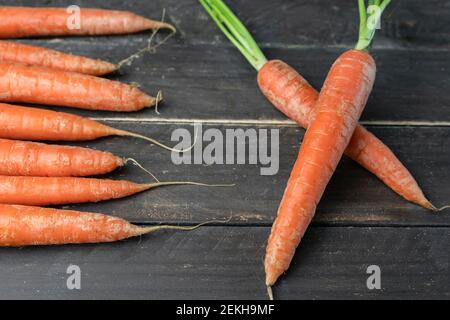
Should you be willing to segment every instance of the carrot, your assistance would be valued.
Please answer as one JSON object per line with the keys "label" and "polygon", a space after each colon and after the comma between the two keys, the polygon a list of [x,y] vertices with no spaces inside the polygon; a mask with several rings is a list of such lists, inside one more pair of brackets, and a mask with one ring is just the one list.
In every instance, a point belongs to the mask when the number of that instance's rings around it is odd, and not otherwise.
{"label": "carrot", "polygon": [[117,129],[87,118],[71,114],[42,109],[0,103],[0,138],[20,140],[49,141],[87,141],[109,136],[127,136],[145,140],[157,145],[168,150],[174,151],[174,149],[166,146],[155,139],[138,134],[123,130]]}
{"label": "carrot", "polygon": [[[294,255],[296,249],[314,215],[317,206],[329,181],[333,174],[349,142],[372,89],[375,78],[376,70],[375,62],[368,52],[375,31],[368,27],[366,12],[366,6],[364,0],[359,0],[360,16],[361,22],[359,40],[355,48],[344,53],[337,59],[331,68],[325,81],[316,104],[316,114],[307,130],[297,159],[288,182],[267,244],[265,260],[266,284],[269,288],[273,285],[282,273],[287,270]],[[379,2],[380,14],[384,10],[391,0],[384,0]],[[369,19],[380,19],[373,14],[370,14]]]}
{"label": "carrot", "polygon": [[75,12],[71,12],[65,8],[43,8],[21,7],[11,7],[5,6],[0,8],[0,38],[13,38],[55,36],[106,35],[125,34],[139,32],[151,29],[168,29],[175,31],[174,27],[167,23],[155,21],[142,17],[130,12],[99,9],[81,8],[80,13],[79,25],[76,24],[77,21]]}
{"label": "carrot", "polygon": [[139,184],[128,181],[120,180],[99,179],[70,177],[37,177],[15,176],[0,176],[0,204],[11,204],[37,206],[60,205],[93,202],[97,202],[127,197],[138,193],[162,186],[177,185],[190,185],[216,187],[227,186],[229,185],[211,185],[202,183],[177,181]]}
{"label": "carrot", "polygon": [[85,109],[127,112],[137,111],[147,107],[155,106],[160,101],[161,97],[154,98],[142,92],[134,86],[128,85],[115,81],[82,74],[46,68],[18,64],[0,63],[0,101],[9,102],[19,102],[63,106]]}
{"label": "carrot", "polygon": [[[317,111],[315,104],[318,98],[318,92],[297,72],[285,63],[279,60],[268,61],[246,28],[223,2],[219,0],[199,0],[224,33],[235,45],[258,72],[258,84],[262,92],[275,107],[303,128],[308,128]],[[425,196],[414,178],[389,148],[376,137],[362,126],[358,125],[345,152],[345,154],[374,174],[395,192],[406,199],[423,207],[432,210],[437,210]]]}
{"label": "carrot", "polygon": [[154,232],[161,230],[184,230],[188,231],[193,230],[205,224],[205,223],[192,227],[171,226],[165,225],[141,227],[132,224],[122,219],[102,214],[46,208],[0,204],[0,247],[17,247],[43,245],[81,244],[92,243],[102,243],[113,242]]}
{"label": "carrot", "polygon": [[348,144],[371,91],[375,77],[375,63],[369,54],[360,50],[350,50],[341,55],[336,61],[332,67],[325,82],[316,105],[317,111],[316,116],[307,130],[296,162],[292,171],[277,214],[267,246],[265,262],[266,276],[266,284],[271,287],[280,275],[287,269],[298,245],[315,213],[316,207],[345,149]]}
{"label": "carrot", "polygon": [[108,74],[118,69],[117,65],[108,62],[65,53],[47,48],[33,46],[14,42],[0,41],[0,62],[11,63],[19,63],[34,66],[38,66],[67,71],[80,73],[97,76]]}
{"label": "carrot", "polygon": [[28,142],[0,139],[0,175],[27,176],[48,176],[53,177],[86,176],[105,174],[111,172],[119,167],[124,166],[127,160],[115,156],[111,153],[78,147],[51,145],[40,143]]}

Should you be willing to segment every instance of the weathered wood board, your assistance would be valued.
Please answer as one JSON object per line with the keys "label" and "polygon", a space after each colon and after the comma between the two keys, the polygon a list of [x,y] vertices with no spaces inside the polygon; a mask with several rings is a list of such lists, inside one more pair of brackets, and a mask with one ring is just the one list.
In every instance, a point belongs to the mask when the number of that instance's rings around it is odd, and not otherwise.
{"label": "weathered wood board", "polygon": [[[90,299],[266,299],[262,262],[266,240],[291,168],[295,160],[304,132],[271,106],[257,89],[256,73],[220,33],[195,0],[118,1],[0,0],[0,5],[65,6],[75,4],[83,6],[130,10],[153,19],[159,19],[165,7],[167,20],[178,28],[178,33],[154,53],[144,55],[109,78],[140,85],[145,92],[164,91],[165,101],[159,108],[160,114],[151,109],[129,114],[84,111],[50,107],[95,118],[113,126],[141,133],[171,144],[171,133],[180,128],[192,129],[193,122],[202,122],[204,130],[263,129],[279,131],[279,170],[275,176],[261,176],[259,164],[174,165],[169,152],[139,140],[116,137],[75,144],[110,151],[121,156],[134,158],[162,180],[192,180],[211,183],[235,183],[233,188],[204,188],[189,186],[165,187],[125,199],[103,203],[66,206],[75,209],[113,214],[137,223],[148,224],[170,223],[188,225],[215,219],[219,222],[191,232],[164,232],[114,244],[78,246],[0,249],[0,298],[61,299],[85,298]],[[433,214],[401,199],[372,175],[345,157],[341,163],[324,196],[312,225],[298,251],[291,268],[275,288],[277,299],[450,299],[450,273],[449,264],[450,216],[448,211]],[[415,176],[429,198],[438,206],[450,203],[450,77],[450,0],[398,0],[388,11],[378,33],[373,52],[379,66],[376,85],[362,118],[363,123],[392,149]],[[298,69],[316,88],[320,87],[333,60],[343,51],[353,45],[357,36],[357,8],[353,1],[226,0],[244,21],[270,59],[282,59]],[[107,37],[23,39],[19,41],[117,62],[146,45],[149,32],[134,35]],[[132,164],[109,175],[113,178],[145,182],[152,178]],[[68,290],[66,282],[68,265],[80,266],[82,277],[81,290]],[[375,264],[381,268],[382,290],[368,290],[366,268]],[[168,33],[162,32],[155,37],[155,43],[163,39]]]}
{"label": "weathered wood board", "polygon": [[[266,227],[207,227],[188,233],[164,232],[116,244],[16,249],[0,249],[0,262],[2,266],[0,298],[61,299],[83,298],[88,299],[266,299],[262,261],[266,239],[270,229]],[[448,247],[450,236],[447,228],[395,228],[313,227],[308,231],[289,272],[280,281],[274,290],[278,299],[417,299],[450,298]],[[72,264],[81,268],[81,290],[67,290],[67,269]],[[368,290],[366,283],[368,277],[367,268],[375,264],[381,268],[381,290]]]}

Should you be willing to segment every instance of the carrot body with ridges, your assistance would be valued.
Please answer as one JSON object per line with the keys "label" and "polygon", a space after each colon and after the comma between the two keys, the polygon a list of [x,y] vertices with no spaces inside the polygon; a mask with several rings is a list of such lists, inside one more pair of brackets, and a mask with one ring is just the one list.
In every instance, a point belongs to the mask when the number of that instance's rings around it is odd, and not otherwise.
{"label": "carrot body with ridges", "polygon": [[216,186],[226,186],[224,185],[209,185],[200,183],[192,182],[173,181],[169,182],[160,182],[140,184],[123,180],[98,179],[92,178],[66,177],[40,177],[18,176],[0,176],[0,203],[5,204],[11,204],[37,206],[60,205],[93,202],[97,202],[127,197],[138,193],[162,186],[179,185]]}
{"label": "carrot body with ridges", "polygon": [[66,71],[98,76],[105,75],[117,70],[118,66],[108,62],[96,59],[91,59],[86,57],[69,54],[46,48],[28,45],[14,42],[0,41],[0,62],[25,64],[27,65],[44,67]]}
{"label": "carrot body with ridges", "polygon": [[23,140],[48,141],[87,141],[113,135],[122,135],[123,131],[108,126],[91,119],[67,113],[59,112],[48,110],[0,103],[0,138]]}
{"label": "carrot body with ridges", "polygon": [[147,107],[154,106],[157,102],[156,98],[149,96],[133,86],[110,80],[82,74],[40,67],[36,67],[17,64],[0,63],[0,101],[7,102],[16,102],[63,106],[85,109],[127,112],[137,111]]}
{"label": "carrot body with ridges", "polygon": [[266,277],[266,285],[272,286],[283,272],[288,269],[297,247],[315,213],[316,207],[320,200],[326,187],[334,172],[341,157],[351,138],[366,103],[374,82],[376,70],[375,62],[368,53],[356,50],[350,50],[341,55],[333,65],[324,84],[315,107],[317,111],[315,116],[307,130],[296,162],[293,169],[277,213],[277,217],[273,225],[266,251],[265,263]]}
{"label": "carrot body with ridges", "polygon": [[109,10],[101,9],[81,8],[79,22],[76,16],[76,11],[68,11],[67,8],[45,8],[23,7],[12,7],[4,6],[0,8],[0,38],[11,38],[55,36],[104,35],[125,34],[138,32],[151,29],[169,29],[175,32],[175,28],[171,25],[163,22],[154,21],[126,11]]}
{"label": "carrot body with ridges", "polygon": [[0,203],[5,204],[11,204],[35,206],[61,205],[104,201],[114,199],[122,198],[150,189],[152,184],[139,184],[128,181],[120,180],[68,177],[37,177],[15,176],[0,176]]}
{"label": "carrot body with ridges", "polygon": [[124,160],[110,153],[86,148],[66,146],[50,145],[39,143],[0,139],[0,175],[27,176],[38,176],[61,177],[99,175],[111,172],[125,164]]}
{"label": "carrot body with ridges", "polygon": [[38,245],[51,245],[96,243],[113,242],[145,234],[161,229],[170,228],[166,226],[142,227],[133,225],[122,219],[101,214],[45,208],[0,204],[0,246],[7,247],[16,247]]}
{"label": "carrot body with ridges", "polygon": [[[347,148],[345,154],[373,173],[394,191],[406,199],[428,209],[435,210],[434,206],[427,200],[417,182],[408,170],[385,144],[361,125],[358,125],[355,130]],[[273,60],[267,62],[258,73],[258,83],[261,91],[276,108],[304,128],[308,128],[317,111],[315,107],[319,94],[296,70],[280,60]]]}

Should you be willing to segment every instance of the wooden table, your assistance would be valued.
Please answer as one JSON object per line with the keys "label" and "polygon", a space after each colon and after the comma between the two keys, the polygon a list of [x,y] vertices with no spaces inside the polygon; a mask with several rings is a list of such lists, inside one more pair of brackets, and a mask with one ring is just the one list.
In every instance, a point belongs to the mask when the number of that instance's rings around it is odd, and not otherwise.
{"label": "wooden table", "polygon": [[[128,83],[137,81],[143,90],[152,93],[162,88],[167,99],[157,115],[153,109],[131,114],[69,111],[98,119],[110,125],[148,135],[169,143],[172,131],[183,126],[192,131],[192,122],[201,121],[204,129],[278,129],[280,136],[280,167],[277,176],[261,176],[259,165],[173,165],[170,153],[142,141],[124,138],[110,138],[78,145],[108,150],[125,157],[133,157],[163,180],[183,179],[216,183],[235,183],[236,187],[223,189],[180,186],[163,188],[125,199],[106,203],[70,206],[77,209],[113,214],[141,224],[167,223],[189,225],[211,220],[225,220],[232,214],[232,221],[207,226],[191,232],[163,232],[115,244],[7,249],[0,249],[0,298],[66,299],[77,298],[198,299],[266,299],[262,261],[267,237],[304,132],[273,108],[260,93],[255,82],[255,72],[222,35],[194,0],[108,1],[65,1],[39,1],[44,6],[65,6],[73,3],[88,6],[130,10],[158,20],[164,7],[167,19],[178,27],[179,33],[152,54],[144,55],[112,77]],[[367,171],[345,157],[341,163],[321,202],[314,220],[299,248],[289,272],[281,278],[275,289],[279,299],[450,298],[450,271],[449,266],[450,216],[448,212],[433,214],[401,199]],[[363,123],[392,149],[415,176],[425,192],[437,206],[450,203],[450,0],[402,0],[394,3],[384,19],[373,49],[379,70],[375,88],[362,119]],[[357,35],[357,10],[355,1],[313,1],[233,0],[228,2],[243,19],[269,58],[280,58],[297,68],[315,87],[319,88],[332,61],[345,49],[353,46]],[[29,40],[25,42],[116,62],[146,45],[149,33],[128,36]],[[151,178],[135,167],[128,166],[110,176],[144,182]],[[381,268],[381,290],[368,290],[366,283],[370,264]],[[78,265],[81,270],[81,290],[68,290],[68,265]],[[1,4],[36,5],[36,1],[2,0]],[[167,33],[160,33],[156,40],[161,40]]]}

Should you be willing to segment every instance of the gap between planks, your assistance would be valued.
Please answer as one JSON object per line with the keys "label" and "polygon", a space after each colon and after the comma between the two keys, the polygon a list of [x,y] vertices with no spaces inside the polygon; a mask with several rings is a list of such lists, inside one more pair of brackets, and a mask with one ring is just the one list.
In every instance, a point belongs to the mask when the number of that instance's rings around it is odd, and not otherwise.
{"label": "gap between planks", "polygon": [[[90,118],[97,121],[118,122],[132,122],[141,123],[143,122],[161,124],[189,124],[200,123],[209,125],[216,124],[228,126],[235,125],[249,125],[272,126],[288,126],[297,127],[298,125],[294,122],[290,120],[264,120],[242,119],[200,119],[166,118],[142,118],[122,117],[112,118],[108,117],[104,118],[100,117]],[[359,124],[371,126],[386,126],[409,127],[450,127],[450,121],[361,121]]]}
{"label": "gap between planks", "polygon": [[[262,50],[273,49],[302,50],[314,50],[318,49],[323,50],[343,50],[348,49],[354,45],[353,43],[330,44],[325,47],[323,45],[313,44],[284,43],[278,42],[262,42],[259,46]],[[393,40],[394,42],[374,44],[373,50],[388,51],[388,50],[397,51],[409,51],[432,52],[450,52],[450,47],[435,46],[427,44],[417,44],[413,47],[404,45],[401,43],[397,43]],[[38,42],[52,44],[59,44],[63,42],[74,44],[87,44],[91,45],[95,38],[91,38],[82,38],[66,39],[62,38],[44,39],[18,39],[18,42],[25,43],[29,43]],[[187,44],[177,43],[166,44],[166,46],[178,47],[199,46],[218,46],[225,48],[234,48],[234,46],[228,42],[204,41],[202,40],[190,39]],[[104,44],[114,47],[123,47],[123,45],[129,46],[132,43],[137,45],[148,39],[138,36],[125,38],[117,37],[114,43],[106,42]]]}
{"label": "gap between planks", "polygon": [[[421,228],[428,228],[432,229],[437,228],[446,229],[450,229],[450,225],[445,223],[439,224],[430,224],[386,223],[375,222],[373,223],[356,223],[348,222],[344,223],[324,222],[314,222],[314,220],[308,228],[308,229],[315,228],[364,228],[368,229],[391,228],[406,228],[410,229]],[[201,228],[211,227],[210,228],[250,228],[259,228],[272,229],[272,223],[240,223],[232,222],[228,223],[222,222],[216,222],[209,224],[204,224]],[[131,221],[131,223],[141,226],[149,226],[170,225],[186,227],[193,227],[199,225],[196,223],[185,222],[175,223],[172,222],[168,223],[136,222]]]}
{"label": "gap between planks", "polygon": [[[383,221],[376,221],[364,223],[353,223],[350,221],[341,223],[332,221],[313,221],[308,228],[368,228],[372,229],[377,228],[439,228],[450,229],[450,225],[445,223],[429,224],[424,223],[420,224],[409,223],[386,223]],[[207,227],[212,228],[222,227],[233,228],[272,228],[272,222],[245,222],[247,223],[232,222],[228,223],[219,221],[217,222],[208,223],[200,227],[205,228]],[[198,225],[198,223],[188,222],[166,222],[162,223],[131,221],[131,223],[142,226],[150,226],[171,225],[183,227],[194,227]]]}

